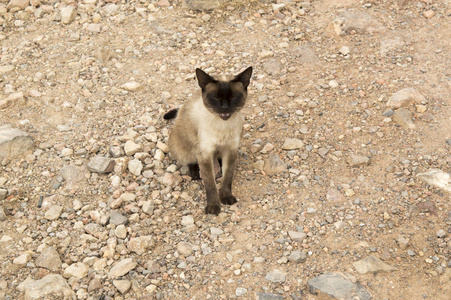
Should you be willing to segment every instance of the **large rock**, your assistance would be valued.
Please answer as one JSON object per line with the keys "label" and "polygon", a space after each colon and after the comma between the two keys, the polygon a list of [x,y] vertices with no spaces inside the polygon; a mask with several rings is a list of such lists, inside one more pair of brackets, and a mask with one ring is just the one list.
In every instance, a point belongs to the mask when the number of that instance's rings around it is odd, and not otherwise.
{"label": "large rock", "polygon": [[345,35],[353,31],[360,33],[370,33],[384,31],[385,29],[380,22],[370,15],[364,12],[355,10],[350,10],[343,12],[340,16],[335,19],[333,23],[335,30],[338,35]]}
{"label": "large rock", "polygon": [[398,269],[385,263],[378,258],[372,255],[359,261],[353,263],[354,267],[356,268],[357,272],[361,274],[374,273],[391,271],[395,271]]}
{"label": "large rock", "polygon": [[307,281],[308,284],[309,292],[314,295],[321,294],[325,294],[331,297],[342,300],[352,300],[356,299],[363,300],[368,300],[373,299],[371,295],[358,281],[357,283],[354,276],[343,273],[340,273],[329,273],[323,274]]}
{"label": "large rock", "polygon": [[215,9],[219,7],[219,5],[224,1],[222,0],[185,0],[186,6],[190,9],[204,11],[210,11]]}
{"label": "large rock", "polygon": [[12,125],[5,125],[0,127],[0,157],[8,158],[12,158],[23,154],[32,152],[35,147],[34,142],[32,137],[25,132],[19,129],[12,128]]}
{"label": "large rock", "polygon": [[420,103],[426,101],[426,99],[420,92],[413,88],[405,88],[393,94],[390,98],[387,103],[387,106],[391,108],[396,109],[410,105],[412,103]]}
{"label": "large rock", "polygon": [[58,253],[55,249],[55,248],[50,246],[44,249],[41,254],[36,260],[36,266],[45,268],[49,270],[54,272],[58,271],[61,267],[62,261],[61,263],[60,257]]}
{"label": "large rock", "polygon": [[60,299],[75,299],[75,294],[70,288],[63,277],[60,275],[54,274],[50,274],[39,280],[34,280],[29,277],[23,282],[17,286],[17,290],[25,293],[24,298],[25,300],[38,299],[43,299],[52,297],[56,297],[60,296]]}
{"label": "large rock", "polygon": [[446,191],[451,192],[451,175],[441,170],[437,169],[432,169],[427,172],[417,174],[417,177],[429,184],[436,187],[444,189]]}

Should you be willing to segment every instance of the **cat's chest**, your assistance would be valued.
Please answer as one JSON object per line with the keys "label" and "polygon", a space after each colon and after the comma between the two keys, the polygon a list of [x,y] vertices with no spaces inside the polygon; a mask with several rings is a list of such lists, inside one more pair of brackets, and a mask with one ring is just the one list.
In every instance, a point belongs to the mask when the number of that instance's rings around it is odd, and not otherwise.
{"label": "cat's chest", "polygon": [[234,149],[238,148],[241,136],[242,128],[242,123],[241,116],[237,115],[232,119],[225,121],[221,120],[217,120],[203,124],[199,129],[199,140],[201,148],[207,151],[213,151],[225,147]]}

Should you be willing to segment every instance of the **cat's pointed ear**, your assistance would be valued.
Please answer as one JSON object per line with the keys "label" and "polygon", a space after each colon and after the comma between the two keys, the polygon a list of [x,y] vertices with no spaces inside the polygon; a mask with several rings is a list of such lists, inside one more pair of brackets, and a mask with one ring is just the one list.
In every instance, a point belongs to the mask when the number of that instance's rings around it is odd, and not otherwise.
{"label": "cat's pointed ear", "polygon": [[199,85],[202,90],[205,90],[206,85],[210,83],[215,83],[216,81],[215,79],[206,73],[202,70],[198,68],[196,70],[196,75],[198,82]]}
{"label": "cat's pointed ear", "polygon": [[249,84],[253,69],[252,67],[248,67],[248,68],[236,76],[232,81],[235,82],[241,82],[246,90]]}

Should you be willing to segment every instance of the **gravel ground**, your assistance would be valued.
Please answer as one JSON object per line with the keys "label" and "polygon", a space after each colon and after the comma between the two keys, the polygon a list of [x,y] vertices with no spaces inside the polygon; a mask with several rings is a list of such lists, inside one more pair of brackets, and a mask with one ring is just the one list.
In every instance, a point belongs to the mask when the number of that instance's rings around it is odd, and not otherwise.
{"label": "gravel ground", "polygon": [[[194,10],[188,5],[209,5],[215,1],[85,0],[0,0],[0,127],[0,146],[0,299],[136,299],[328,299],[326,293],[338,299],[354,299],[346,282],[358,286],[360,299],[446,299],[451,295],[451,120],[450,75],[451,6],[448,0],[394,1],[232,1],[209,12]],[[245,114],[244,132],[234,184],[238,204],[223,207],[220,216],[204,215],[205,192],[201,181],[191,181],[186,169],[168,155],[167,140],[172,124],[161,119],[164,112],[183,103],[198,88],[193,74],[197,66],[214,75],[236,74],[249,66],[254,67]],[[326,277],[351,294],[342,296],[329,291],[317,281]]]}

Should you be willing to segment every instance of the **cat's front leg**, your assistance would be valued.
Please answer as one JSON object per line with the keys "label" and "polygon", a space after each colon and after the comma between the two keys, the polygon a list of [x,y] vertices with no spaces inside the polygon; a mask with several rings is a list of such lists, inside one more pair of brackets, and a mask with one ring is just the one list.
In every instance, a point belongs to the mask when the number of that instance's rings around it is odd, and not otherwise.
{"label": "cat's front leg", "polygon": [[215,180],[213,160],[211,156],[209,159],[199,160],[199,165],[202,178],[206,190],[207,202],[205,212],[208,214],[213,214],[218,215],[221,209],[220,204],[218,193]]}
{"label": "cat's front leg", "polygon": [[235,164],[237,159],[238,151],[236,150],[230,150],[223,153],[222,162],[222,171],[223,175],[222,186],[220,192],[220,201],[224,204],[231,205],[237,202],[236,197],[232,193],[232,184],[234,172]]}

